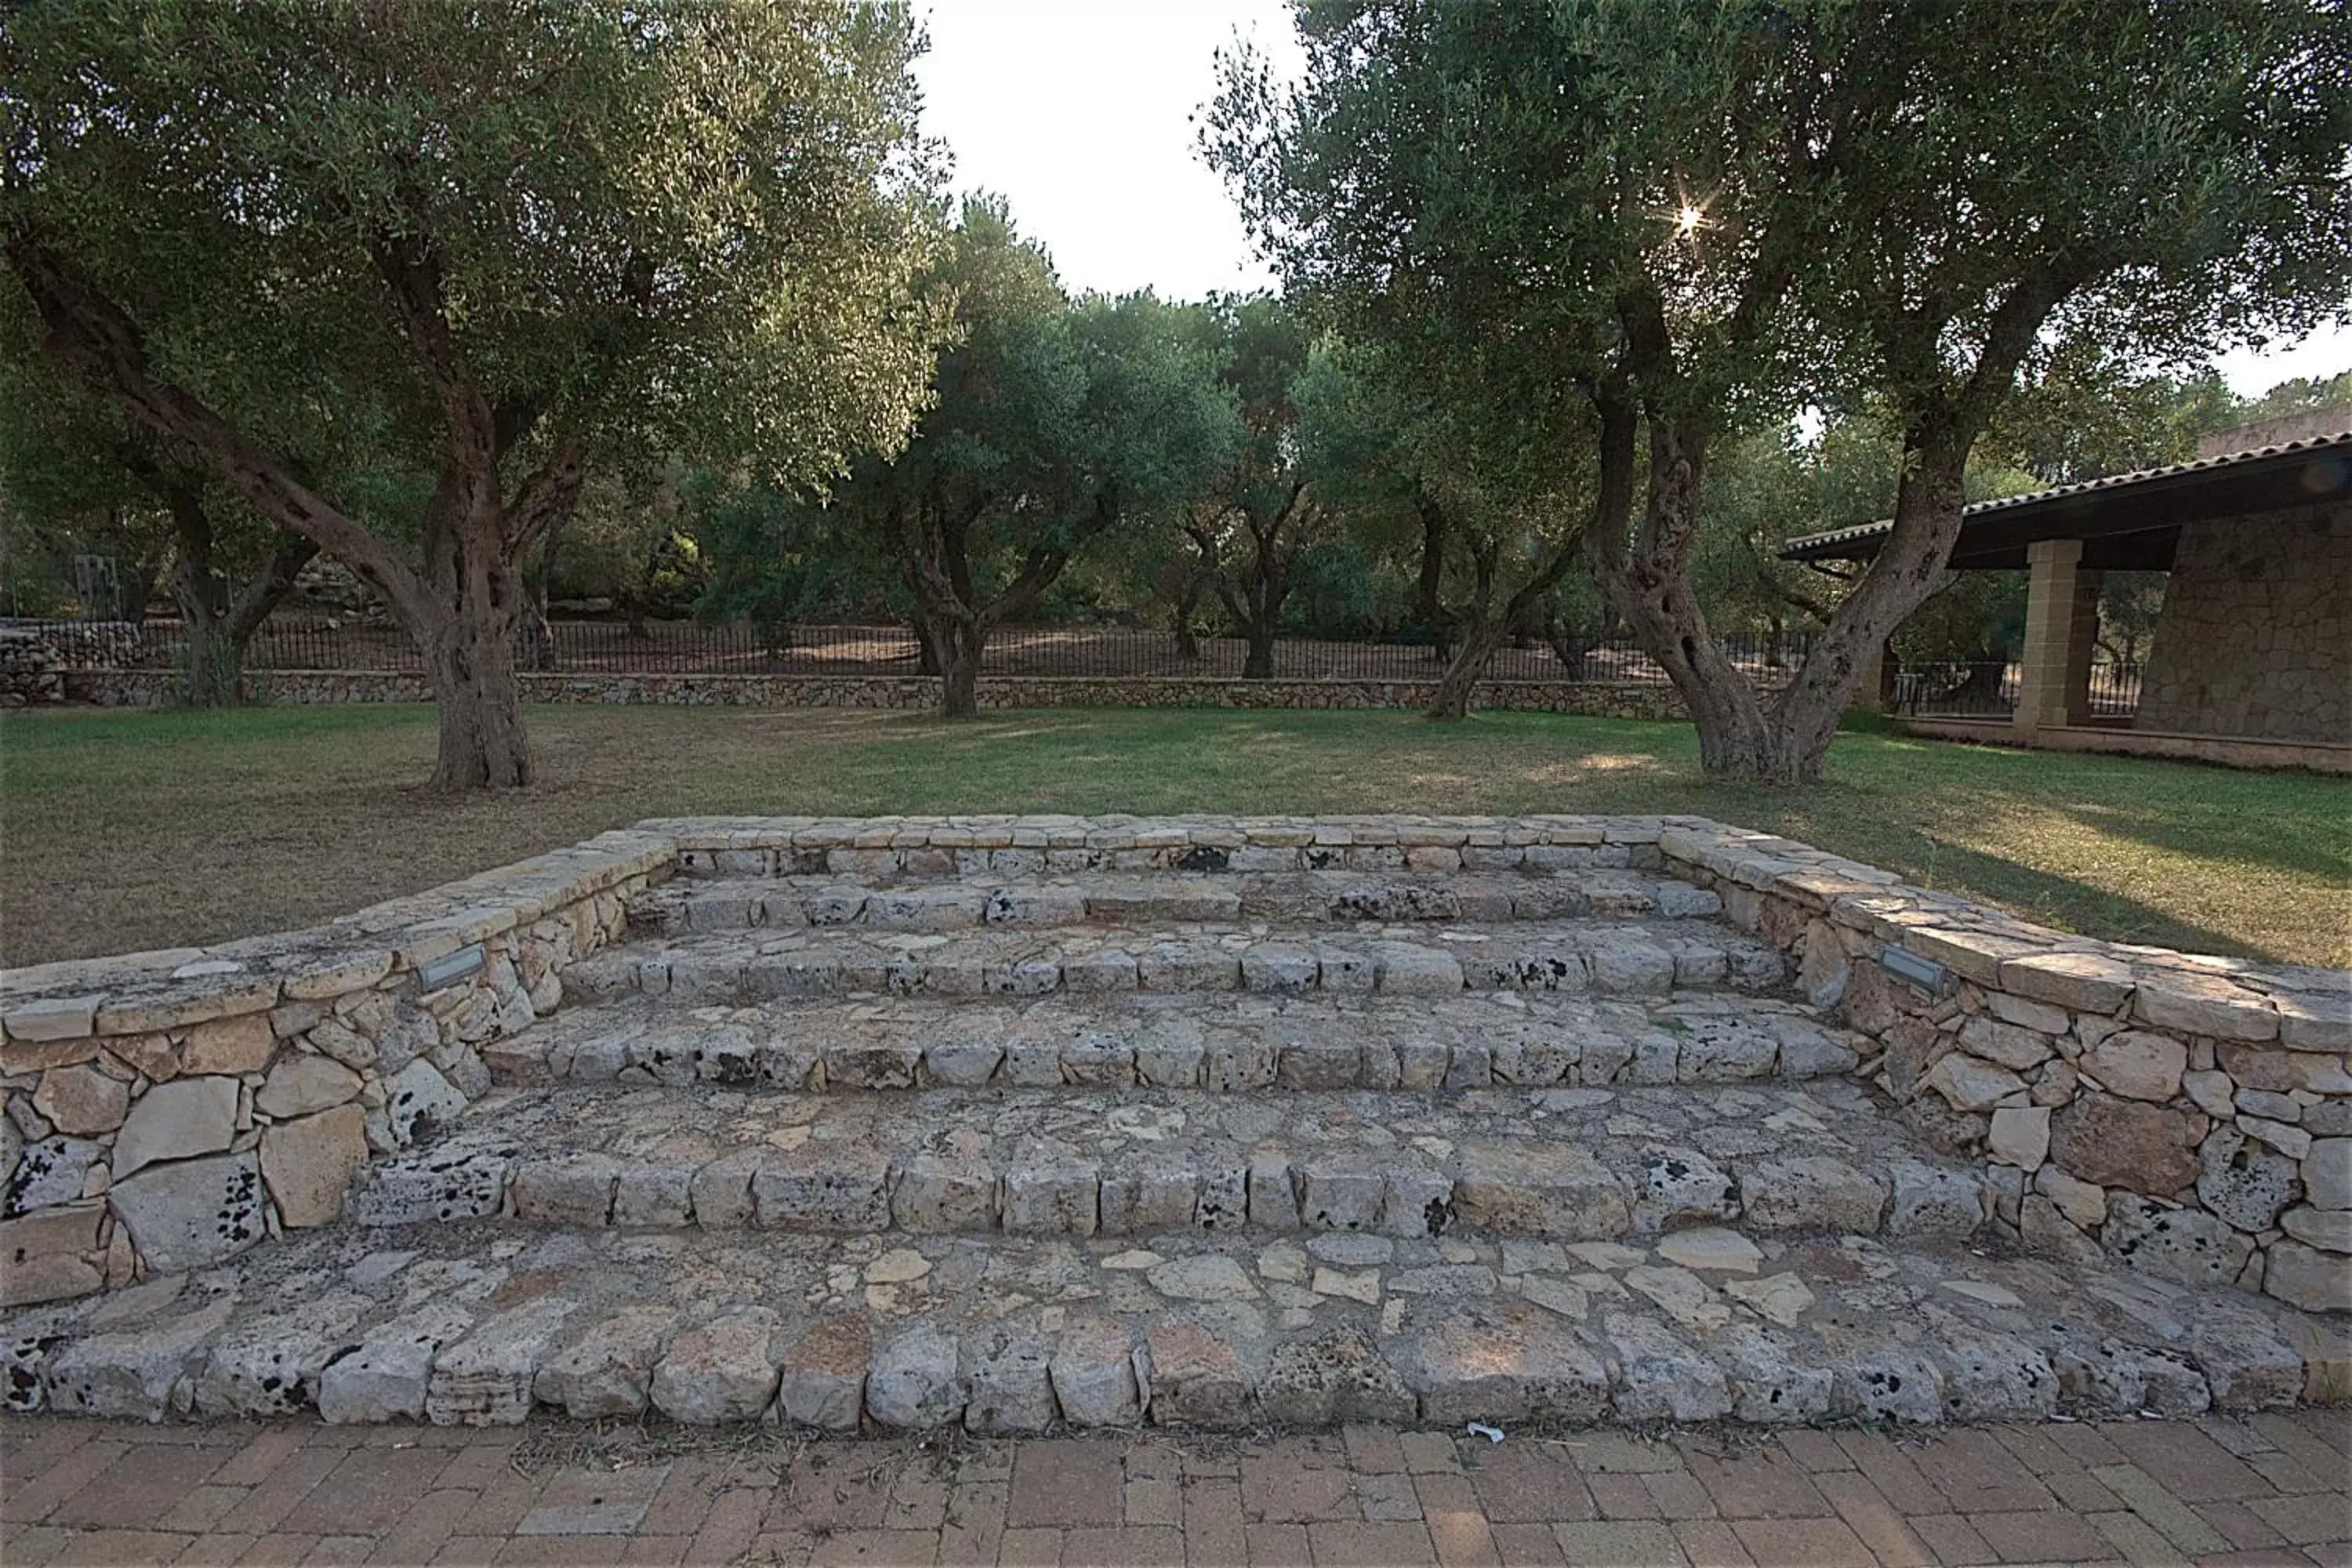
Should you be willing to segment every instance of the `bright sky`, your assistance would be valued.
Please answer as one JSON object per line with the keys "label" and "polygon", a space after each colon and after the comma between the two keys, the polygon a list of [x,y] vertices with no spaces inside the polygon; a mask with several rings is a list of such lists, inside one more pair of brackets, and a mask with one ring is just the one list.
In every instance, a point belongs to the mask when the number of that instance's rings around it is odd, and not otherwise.
{"label": "bright sky", "polygon": [[[984,189],[1006,195],[1020,230],[1049,248],[1066,286],[1118,293],[1150,286],[1169,300],[1199,299],[1213,291],[1272,287],[1218,178],[1198,157],[1192,118],[1214,93],[1213,54],[1238,36],[1250,37],[1289,75],[1300,62],[1283,0],[931,0],[928,15],[931,48],[918,68],[926,94],[926,130],[953,149],[959,189]],[[2352,327],[2341,322],[2298,343],[2229,353],[2218,363],[2233,390],[2252,396],[2287,377],[2331,375],[2352,367]]]}

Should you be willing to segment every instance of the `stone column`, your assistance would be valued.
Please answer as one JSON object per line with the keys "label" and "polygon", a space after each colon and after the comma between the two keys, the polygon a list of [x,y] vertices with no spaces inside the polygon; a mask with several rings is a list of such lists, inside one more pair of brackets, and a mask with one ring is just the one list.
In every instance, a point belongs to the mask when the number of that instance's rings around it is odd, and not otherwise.
{"label": "stone column", "polygon": [[2079,726],[2089,720],[2089,675],[2097,624],[2097,602],[2101,574],[2078,568],[2084,543],[2079,540],[2050,540],[2028,545],[2030,578],[2025,646],[2020,697],[2013,721],[2018,731],[2029,736],[2040,729]]}

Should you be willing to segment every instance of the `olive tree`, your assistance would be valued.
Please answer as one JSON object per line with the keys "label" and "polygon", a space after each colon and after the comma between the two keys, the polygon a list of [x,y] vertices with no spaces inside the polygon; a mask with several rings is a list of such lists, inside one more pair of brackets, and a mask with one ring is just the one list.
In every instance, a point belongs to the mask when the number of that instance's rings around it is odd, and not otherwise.
{"label": "olive tree", "polygon": [[[1349,331],[1389,345],[1472,418],[1516,419],[1532,387],[1570,388],[1590,405],[1601,473],[1639,459],[1639,480],[1589,534],[1588,559],[1612,608],[1667,671],[1693,716],[1708,770],[1772,782],[1813,779],[1867,656],[1937,586],[1958,531],[1969,455],[2021,374],[2070,341],[2094,342],[2123,361],[2203,358],[2221,345],[2306,324],[2341,308],[2351,267],[2352,13],[2300,0],[2065,0],[2023,7],[1977,0],[1916,5],[1887,0],[1567,0],[1543,6],[1460,6],[1417,0],[1304,0],[1296,10],[1307,70],[1285,90],[1247,49],[1228,56],[1205,140],[1293,290],[1322,300]],[[1882,402],[1903,443],[1892,536],[1844,595],[1785,688],[1760,690],[1720,647],[1692,574],[1710,443],[1822,398]]]}
{"label": "olive tree", "polygon": [[[819,482],[857,450],[891,447],[921,402],[940,324],[910,290],[935,227],[937,169],[914,130],[916,28],[904,6],[852,0],[692,0],[637,8],[503,0],[479,6],[366,5],[312,0],[248,6],[125,7],[100,0],[27,0],[0,20],[0,98],[8,140],[0,176],[0,252],[45,353],[182,460],[204,468],[265,520],[312,542],[369,584],[421,649],[440,711],[437,786],[520,787],[532,779],[514,668],[525,552],[570,515],[593,474],[647,472],[671,454],[754,460],[793,482]],[[382,524],[239,415],[275,396],[313,405],[324,419],[375,416],[433,484],[416,513]],[[280,344],[297,344],[310,374],[293,385],[257,383]]]}

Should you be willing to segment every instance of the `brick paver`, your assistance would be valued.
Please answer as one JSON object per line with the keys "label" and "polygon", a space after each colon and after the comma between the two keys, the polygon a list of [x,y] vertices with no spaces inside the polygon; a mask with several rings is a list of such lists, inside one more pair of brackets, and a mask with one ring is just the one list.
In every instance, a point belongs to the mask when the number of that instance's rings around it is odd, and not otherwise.
{"label": "brick paver", "polygon": [[1162,1433],[1003,1441],[948,1438],[804,1442],[791,1436],[547,1426],[517,1430],[336,1429],[308,1423],[162,1428],[25,1417],[0,1419],[0,1565],[163,1563],[983,1564],[1355,1565],[1644,1563],[1937,1568],[2026,1563],[2352,1564],[2352,1412],[2333,1410],[2168,1422],[2018,1426],[1946,1431],[1690,1431],[1661,1442],[1610,1432],[1482,1438],[1359,1426],[1330,1436],[1245,1438]]}

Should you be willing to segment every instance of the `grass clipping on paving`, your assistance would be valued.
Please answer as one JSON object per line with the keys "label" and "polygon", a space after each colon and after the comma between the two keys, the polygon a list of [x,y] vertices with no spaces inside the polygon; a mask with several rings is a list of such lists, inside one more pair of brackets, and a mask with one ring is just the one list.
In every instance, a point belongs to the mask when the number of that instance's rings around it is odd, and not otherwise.
{"label": "grass clipping on paving", "polygon": [[1402,711],[1051,710],[1002,714],[956,727],[905,713],[623,707],[533,708],[526,715],[544,783],[521,795],[451,800],[424,791],[436,738],[428,707],[260,708],[230,713],[50,711],[0,718],[0,954],[7,964],[205,942],[310,923],[654,816],[698,814],[1071,813],[1691,813],[1788,835],[2058,928],[2115,940],[2307,963],[2352,964],[2352,781],[2151,761],[2026,752],[1857,732],[1839,737],[1821,787],[1773,791],[1705,779],[1688,726],[1493,711],[1448,726]]}

